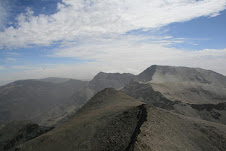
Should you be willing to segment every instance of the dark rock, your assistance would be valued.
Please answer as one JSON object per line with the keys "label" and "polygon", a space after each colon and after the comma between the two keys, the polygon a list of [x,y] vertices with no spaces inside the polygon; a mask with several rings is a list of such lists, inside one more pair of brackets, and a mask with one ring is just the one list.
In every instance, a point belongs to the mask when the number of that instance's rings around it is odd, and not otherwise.
{"label": "dark rock", "polygon": [[[40,126],[36,124],[32,123],[28,121],[15,121],[17,122],[13,122],[7,125],[3,128],[0,131],[0,150],[2,149],[6,151],[9,150],[11,150],[17,146],[23,143],[41,135],[53,129],[53,127],[50,127]],[[17,149],[18,151],[18,148]]]}
{"label": "dark rock", "polygon": [[199,111],[205,110],[210,111],[214,109],[219,110],[226,110],[226,103],[220,103],[216,104],[191,104],[191,107]]}

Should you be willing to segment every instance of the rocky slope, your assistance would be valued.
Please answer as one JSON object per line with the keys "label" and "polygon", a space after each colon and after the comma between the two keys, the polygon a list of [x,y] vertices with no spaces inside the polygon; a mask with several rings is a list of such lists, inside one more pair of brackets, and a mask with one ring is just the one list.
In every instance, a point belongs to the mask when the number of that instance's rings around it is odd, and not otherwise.
{"label": "rocky slope", "polygon": [[53,129],[53,127],[48,127],[40,126],[36,124],[32,123],[28,121],[15,121],[10,123],[0,130],[0,150],[9,151],[14,151],[16,147],[17,146],[43,134]]}
{"label": "rocky slope", "polygon": [[[195,110],[190,104],[198,104],[202,105],[209,104],[217,104],[226,102],[226,77],[220,74],[211,71],[198,68],[159,66],[155,65],[148,68],[137,76],[131,74],[107,73],[99,72],[90,82],[61,78],[49,78],[38,80],[29,80],[19,81],[0,87],[0,124],[6,124],[11,121],[16,120],[31,120],[42,125],[52,125],[58,123],[63,123],[93,96],[98,92],[108,87],[112,87],[117,89],[121,89],[125,86],[124,90],[130,95],[147,103],[156,99],[155,104],[161,105],[169,108],[174,107],[178,113],[213,121],[225,121],[225,110],[220,110],[214,109],[210,111],[202,110],[203,111]],[[137,90],[131,94],[132,90],[128,87],[133,87],[128,83],[132,80],[137,81],[141,84]],[[163,103],[157,99],[161,96]],[[152,92],[157,92],[153,97]],[[180,102],[180,104],[175,104],[175,102]]]}
{"label": "rocky slope", "polygon": [[131,82],[121,90],[129,95],[149,104],[155,105],[155,106],[170,110],[181,114],[200,119],[226,124],[226,110],[224,106],[226,102],[226,79],[224,76],[214,72],[202,69],[196,68],[179,67],[159,66],[154,65],[148,68],[143,72],[136,77],[136,81]]}
{"label": "rocky slope", "polygon": [[44,125],[53,125],[63,123],[93,96],[98,92],[102,90],[107,87],[120,88],[126,85],[129,81],[135,77],[135,76],[131,74],[107,73],[100,72],[89,82],[77,80],[63,78],[59,78],[53,77],[44,79],[24,80],[14,82],[4,86],[0,87],[0,124],[6,124],[12,121],[17,120],[31,120],[39,124]]}
{"label": "rocky slope", "polygon": [[[3,124],[15,119],[30,119],[39,123],[45,124],[62,123],[57,128],[25,143],[18,143],[18,150],[40,150],[44,151],[55,150],[93,150],[177,150],[226,150],[226,136],[225,132],[226,128],[226,77],[212,71],[196,68],[161,66],[154,65],[148,68],[139,75],[112,73],[99,73],[89,82],[73,80],[60,81],[63,79],[47,79],[48,81],[32,80],[18,81],[2,87],[0,87],[0,119]],[[121,92],[111,88],[104,89],[108,87],[112,87],[120,90]]]}
{"label": "rocky slope", "polygon": [[27,150],[35,151],[37,150],[48,151],[52,150],[57,151],[85,150],[83,151],[116,150],[128,150],[132,149],[139,128],[145,120],[144,107],[141,102],[134,99],[114,89],[108,88],[98,93],[89,101],[69,120],[65,123],[51,131],[18,147],[20,151]]}
{"label": "rocky slope", "polygon": [[156,66],[156,65],[148,68],[143,72],[137,76],[137,80],[146,83],[150,83],[154,90],[160,92],[167,98],[171,100],[176,100],[187,103],[199,104],[202,103],[220,103],[226,101],[226,78],[222,75],[215,72],[198,68],[177,67],[165,66]]}
{"label": "rocky slope", "polygon": [[225,76],[210,70],[207,70],[199,68],[180,67],[168,66],[152,65],[154,66],[151,66],[138,75],[137,78],[138,81],[147,82],[151,81],[154,83],[159,83],[182,82],[192,82],[203,83],[212,84],[224,87],[226,86],[226,80]]}
{"label": "rocky slope", "polygon": [[219,124],[203,120],[199,120],[195,118],[189,118],[189,117],[167,111],[166,110],[154,107],[147,108],[147,120],[141,127],[141,132],[138,136],[137,140],[135,144],[134,151],[178,151],[182,150],[191,151],[222,151],[226,150],[226,125]]}
{"label": "rocky slope", "polygon": [[151,150],[156,151],[162,150],[173,151],[178,150],[197,151],[201,150],[212,151],[222,151],[226,149],[226,125],[210,122],[203,120],[189,117],[156,107],[142,104],[143,103],[114,89],[108,88],[98,93],[90,100],[72,117],[66,122],[60,126],[36,138],[17,146],[17,150],[22,151],[36,151],[40,150],[44,151],[48,151],[52,150],[57,151],[74,151],[81,150],[92,151],[107,150],[116,151],[120,150],[131,151],[147,151]]}

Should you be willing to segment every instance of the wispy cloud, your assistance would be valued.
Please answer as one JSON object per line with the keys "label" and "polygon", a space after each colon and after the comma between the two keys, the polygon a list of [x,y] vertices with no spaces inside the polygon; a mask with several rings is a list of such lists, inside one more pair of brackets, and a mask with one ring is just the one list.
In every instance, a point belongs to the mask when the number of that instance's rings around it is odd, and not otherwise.
{"label": "wispy cloud", "polygon": [[[80,46],[76,46],[67,48],[60,48],[53,51],[49,56],[52,57],[79,58],[85,60],[94,60],[88,62],[72,64],[73,63],[67,64],[44,64],[37,66],[27,65],[19,66],[15,66],[9,67],[15,69],[20,69],[12,74],[0,73],[0,77],[4,77],[1,79],[7,81],[11,80],[31,78],[40,78],[54,76],[65,77],[79,79],[91,79],[96,74],[101,71],[108,72],[120,72],[122,73],[127,72],[135,74],[138,74],[151,65],[155,64],[162,65],[182,66],[195,67],[200,67],[205,69],[209,69],[226,75],[226,49],[217,50],[215,49],[208,49],[193,51],[188,51],[180,49],[174,48],[165,47],[165,43],[157,43],[144,40],[148,37],[127,36],[127,37],[111,39],[101,39],[91,43],[88,41]],[[172,43],[169,39],[167,43]],[[142,43],[139,39],[143,39]]]}
{"label": "wispy cloud", "polygon": [[9,57],[5,59],[9,62],[14,62],[18,59],[15,58]]}
{"label": "wispy cloud", "polygon": [[[182,66],[200,67],[210,69],[226,74],[226,69],[225,71],[226,63],[226,49],[218,50],[212,49],[208,49],[193,51],[189,51],[181,49],[165,47],[169,44],[183,42],[183,40],[178,41],[172,38],[163,40],[159,38],[159,41],[149,41],[145,40],[146,37],[137,37],[130,36],[121,38],[119,38],[96,42],[94,43],[85,43],[82,45],[74,47],[60,49],[56,49],[51,56],[60,57],[74,57],[89,60],[87,59],[95,60],[98,66],[104,66],[103,70],[108,71],[131,72],[136,73],[140,72],[147,67],[153,64],[171,65]],[[140,41],[141,38],[144,41]],[[164,40],[164,43],[160,42]]]}
{"label": "wispy cloud", "polygon": [[24,47],[32,45],[50,45],[54,43],[60,43],[64,44],[68,42],[75,41],[81,38],[92,37],[103,37],[123,34],[131,30],[140,29],[149,29],[156,28],[175,22],[181,22],[202,16],[216,16],[221,11],[225,9],[226,0],[205,0],[201,1],[191,0],[185,0],[181,1],[175,0],[170,1],[156,0],[149,1],[145,0],[116,0],[112,1],[106,0],[91,0],[87,1],[75,0],[63,0],[62,3],[58,3],[58,12],[51,15],[44,15],[34,16],[32,10],[28,9],[26,13],[19,15],[17,19],[17,28],[11,27],[0,33],[0,48],[6,47],[11,48]]}

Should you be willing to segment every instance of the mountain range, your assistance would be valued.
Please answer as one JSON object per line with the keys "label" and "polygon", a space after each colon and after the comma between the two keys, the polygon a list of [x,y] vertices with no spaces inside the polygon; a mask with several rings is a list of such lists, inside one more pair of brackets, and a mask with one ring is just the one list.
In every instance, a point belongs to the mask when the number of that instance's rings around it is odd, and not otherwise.
{"label": "mountain range", "polygon": [[[16,81],[7,85],[0,87],[0,124],[7,125],[0,130],[3,135],[5,130],[12,121],[19,120],[30,120],[38,124],[50,127],[50,131],[44,134],[36,135],[31,140],[21,141],[19,138],[16,144],[8,149],[29,150],[40,150],[44,151],[55,150],[125,150],[209,150],[226,150],[226,77],[213,71],[196,68],[164,66],[154,65],[137,75],[126,73],[122,74],[116,73],[106,73],[100,72],[90,81],[83,81],[71,79],[57,78],[49,78],[45,79]],[[4,144],[13,138],[3,140]],[[49,126],[55,126],[54,130]],[[15,134],[11,136],[18,136]]]}
{"label": "mountain range", "polygon": [[7,85],[0,87],[0,124],[6,124],[15,120],[31,120],[39,124],[48,126],[55,125],[62,122],[66,119],[76,111],[92,97],[93,95],[107,87],[120,88],[127,84],[130,80],[134,78],[135,76],[131,74],[123,74],[115,73],[111,74],[100,72],[89,82],[71,79],[57,78],[36,79],[16,81]]}

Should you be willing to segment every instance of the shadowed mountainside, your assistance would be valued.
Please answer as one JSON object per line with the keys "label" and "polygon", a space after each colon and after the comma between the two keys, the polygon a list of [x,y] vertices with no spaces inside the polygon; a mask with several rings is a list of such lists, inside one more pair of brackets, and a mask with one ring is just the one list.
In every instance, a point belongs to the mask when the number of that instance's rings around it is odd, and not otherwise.
{"label": "shadowed mountainside", "polygon": [[40,126],[36,124],[32,123],[28,121],[15,121],[10,123],[0,130],[0,150],[9,151],[14,151],[16,147],[17,146],[43,134],[53,129],[53,127],[48,127]]}
{"label": "shadowed mountainside", "polygon": [[0,123],[5,124],[15,120],[31,120],[39,124],[44,125],[53,125],[62,123],[65,121],[92,97],[93,95],[107,87],[120,88],[129,83],[129,81],[135,77],[134,75],[130,74],[121,74],[117,73],[111,74],[100,72],[89,82],[77,80],[68,79],[64,78],[50,78],[35,80],[26,80],[16,81],[7,85],[0,87]]}
{"label": "shadowed mountainside", "polygon": [[0,87],[0,122],[4,124],[16,120],[32,120],[36,122],[45,124],[50,125],[54,123],[66,115],[70,112],[75,110],[81,106],[78,100],[73,99],[73,94],[80,89],[80,87],[84,86],[87,82],[76,80],[70,80],[66,82],[62,83],[54,83],[32,80],[24,80],[22,81],[17,81],[2,87]]}

